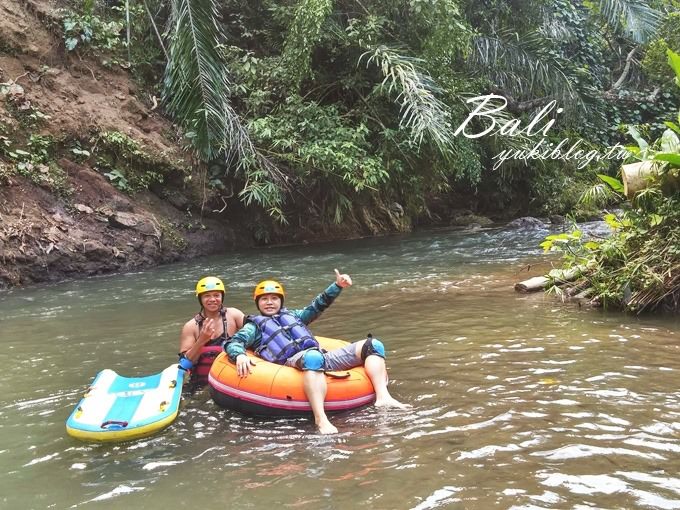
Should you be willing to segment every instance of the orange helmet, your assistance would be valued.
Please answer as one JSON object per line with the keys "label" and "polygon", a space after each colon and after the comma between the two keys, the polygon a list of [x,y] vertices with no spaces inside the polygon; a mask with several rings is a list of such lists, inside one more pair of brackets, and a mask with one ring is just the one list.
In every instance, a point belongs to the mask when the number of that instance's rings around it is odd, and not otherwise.
{"label": "orange helmet", "polygon": [[259,297],[266,294],[274,294],[278,295],[281,299],[283,301],[285,297],[285,292],[281,284],[273,280],[264,280],[257,284],[254,290],[253,298],[257,304],[257,302]]}

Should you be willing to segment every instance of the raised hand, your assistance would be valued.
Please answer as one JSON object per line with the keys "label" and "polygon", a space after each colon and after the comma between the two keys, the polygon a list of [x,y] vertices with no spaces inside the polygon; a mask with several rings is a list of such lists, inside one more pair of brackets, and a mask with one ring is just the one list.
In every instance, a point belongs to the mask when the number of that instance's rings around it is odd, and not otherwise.
{"label": "raised hand", "polygon": [[344,288],[348,287],[352,285],[352,281],[351,277],[347,274],[342,274],[337,270],[339,269],[334,269],[336,277],[336,284],[342,288]]}
{"label": "raised hand", "polygon": [[204,321],[201,329],[199,333],[198,342],[205,344],[211,339],[215,338],[216,328],[216,322],[213,318],[209,318]]}

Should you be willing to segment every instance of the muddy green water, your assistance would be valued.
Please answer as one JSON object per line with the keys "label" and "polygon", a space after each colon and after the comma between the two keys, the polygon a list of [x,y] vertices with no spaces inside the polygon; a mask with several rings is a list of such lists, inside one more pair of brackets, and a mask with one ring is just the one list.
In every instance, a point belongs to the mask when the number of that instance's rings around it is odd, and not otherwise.
{"label": "muddy green water", "polygon": [[[639,318],[563,305],[544,295],[516,295],[511,286],[526,275],[521,267],[546,261],[535,247],[545,232],[531,234],[493,230],[467,234],[447,230],[400,237],[232,254],[143,272],[8,292],[0,298],[0,509],[77,508],[194,508],[395,509],[680,508],[680,322],[671,318]],[[177,422],[151,439],[113,445],[86,444],[66,436],[64,422],[94,375],[107,366],[126,376],[155,373],[175,361],[180,326],[198,310],[192,289],[197,278],[216,273],[227,283],[229,304],[252,312],[249,296],[254,283],[265,276],[280,279],[287,286],[289,306],[303,306],[332,280],[335,267],[352,274],[354,283],[313,327],[316,333],[353,340],[371,332],[386,342],[392,394],[414,406],[411,411],[383,411],[367,408],[335,417],[340,435],[319,437],[308,419],[265,421],[248,418],[214,406],[206,391],[185,400]]]}

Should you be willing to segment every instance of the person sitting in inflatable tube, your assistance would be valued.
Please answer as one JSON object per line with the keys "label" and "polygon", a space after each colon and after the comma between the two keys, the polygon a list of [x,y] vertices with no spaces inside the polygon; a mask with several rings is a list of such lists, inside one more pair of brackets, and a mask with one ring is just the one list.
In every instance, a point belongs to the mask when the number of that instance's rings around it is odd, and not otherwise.
{"label": "person sitting in inflatable tube", "polygon": [[210,276],[197,281],[195,293],[202,310],[183,326],[181,333],[179,346],[180,366],[186,370],[191,369],[190,388],[195,390],[207,384],[208,374],[215,358],[222,350],[223,343],[231,338],[244,324],[244,313],[239,309],[230,307],[224,308],[224,297],[226,290],[223,281],[216,277]]}
{"label": "person sitting in inflatable tube", "polygon": [[300,310],[287,310],[283,305],[285,294],[283,287],[278,282],[271,280],[262,281],[255,288],[253,297],[260,314],[247,317],[245,325],[223,346],[229,357],[235,363],[239,377],[246,377],[255,369],[245,352],[249,348],[266,361],[293,367],[304,371],[303,386],[313,412],[316,425],[321,434],[331,434],[339,432],[329,420],[324,409],[327,386],[324,371],[346,370],[363,365],[376,393],[375,406],[404,408],[411,407],[392,398],[387,388],[387,376],[385,362],[385,349],[383,343],[371,337],[329,352],[323,352],[313,335],[306,326],[318,317],[336,298],[343,288],[353,285],[350,276],[335,269],[336,281],[314,299],[310,305]]}

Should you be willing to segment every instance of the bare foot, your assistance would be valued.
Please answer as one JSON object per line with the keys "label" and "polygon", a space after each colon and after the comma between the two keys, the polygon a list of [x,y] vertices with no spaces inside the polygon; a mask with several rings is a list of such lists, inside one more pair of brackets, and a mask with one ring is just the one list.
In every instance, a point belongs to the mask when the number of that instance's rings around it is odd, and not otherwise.
{"label": "bare foot", "polygon": [[328,435],[330,434],[334,434],[338,433],[338,429],[327,420],[324,420],[319,423],[317,423],[317,426],[320,434]]}
{"label": "bare foot", "polygon": [[402,403],[390,396],[376,400],[374,404],[377,407],[391,408],[406,409],[412,408],[411,404]]}

